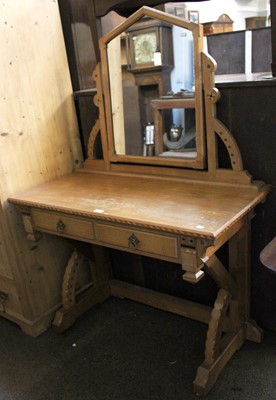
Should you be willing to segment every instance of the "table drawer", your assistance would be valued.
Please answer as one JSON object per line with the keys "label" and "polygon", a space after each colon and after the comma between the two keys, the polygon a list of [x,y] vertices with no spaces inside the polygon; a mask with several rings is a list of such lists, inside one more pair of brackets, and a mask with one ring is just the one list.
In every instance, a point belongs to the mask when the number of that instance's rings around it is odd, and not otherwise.
{"label": "table drawer", "polygon": [[178,239],[176,236],[168,235],[164,235],[132,229],[99,223],[95,223],[95,228],[96,238],[97,242],[101,243],[125,250],[131,251],[147,255],[151,255],[169,259],[179,259],[178,250]]}
{"label": "table drawer", "polygon": [[74,218],[60,214],[59,214],[37,210],[33,210],[31,213],[32,220],[34,225],[36,229],[45,231],[56,235],[67,236],[89,240],[91,240],[95,238],[92,222],[87,220]]}

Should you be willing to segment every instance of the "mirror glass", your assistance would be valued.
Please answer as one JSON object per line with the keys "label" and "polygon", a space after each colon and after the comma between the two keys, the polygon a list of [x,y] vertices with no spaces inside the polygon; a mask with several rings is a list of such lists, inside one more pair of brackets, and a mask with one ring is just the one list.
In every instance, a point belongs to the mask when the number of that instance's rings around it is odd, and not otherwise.
{"label": "mirror glass", "polygon": [[192,30],[165,21],[144,16],[141,20],[137,21],[109,41],[106,46],[107,70],[109,84],[112,152],[111,161],[127,161],[162,164],[162,159],[167,166],[168,160],[191,161],[197,159],[198,151],[198,138],[203,136],[203,126],[197,122],[203,119],[196,114],[203,111],[198,110],[196,98],[198,94],[195,83],[194,39]]}

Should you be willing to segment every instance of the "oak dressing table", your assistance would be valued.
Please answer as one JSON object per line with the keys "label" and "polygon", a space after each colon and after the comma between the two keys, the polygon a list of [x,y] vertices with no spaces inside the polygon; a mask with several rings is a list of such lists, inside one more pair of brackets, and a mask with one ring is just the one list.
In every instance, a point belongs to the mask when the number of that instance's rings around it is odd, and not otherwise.
{"label": "oak dressing table", "polygon": [[[30,240],[38,240],[42,232],[93,244],[96,263],[92,273],[92,286],[87,289],[82,299],[77,301],[75,290],[76,275],[83,262],[83,255],[75,251],[69,261],[64,276],[62,295],[63,308],[57,311],[53,324],[61,332],[74,323],[75,318],[93,305],[112,296],[131,299],[208,324],[204,361],[198,369],[194,383],[195,392],[202,395],[207,393],[215,383],[220,371],[247,338],[259,343],[262,339],[262,331],[250,317],[250,226],[255,207],[266,198],[270,187],[262,182],[255,182],[249,174],[243,170],[241,156],[235,141],[228,129],[216,118],[216,103],[219,99],[219,93],[214,84],[215,61],[203,51],[203,31],[202,26],[147,7],[142,7],[111,32],[100,39],[101,61],[94,72],[97,88],[95,103],[99,108],[99,118],[92,129],[88,145],[89,155],[82,168],[71,174],[43,184],[8,199],[21,211],[26,232]],[[125,87],[131,85],[135,86],[135,80],[127,66],[121,64],[121,38],[128,29],[143,18],[156,19],[185,31],[181,37],[191,37],[193,49],[194,96],[192,100],[184,95],[174,103],[174,98],[151,99],[152,111],[162,123],[154,123],[155,143],[159,143],[152,156],[144,156],[141,148],[134,154],[128,154],[126,143],[127,132],[124,123],[124,115],[128,112],[127,103],[124,99]],[[183,279],[195,285],[207,273],[214,279],[218,287],[218,294],[213,308],[160,293],[113,279],[108,263],[101,252],[104,246],[177,263],[183,271]],[[166,117],[170,122],[179,117],[184,126],[188,118],[185,109],[195,109],[193,130],[185,131],[187,135],[193,133],[195,148],[178,148],[176,139],[175,149],[166,148],[162,139],[166,133]],[[220,169],[217,140],[224,142],[232,168]],[[227,268],[223,265],[215,252],[228,243],[229,257]],[[96,141],[100,138],[103,156],[96,155]],[[161,53],[163,49],[155,48],[154,53]],[[140,129],[142,134],[144,125],[142,120]]]}

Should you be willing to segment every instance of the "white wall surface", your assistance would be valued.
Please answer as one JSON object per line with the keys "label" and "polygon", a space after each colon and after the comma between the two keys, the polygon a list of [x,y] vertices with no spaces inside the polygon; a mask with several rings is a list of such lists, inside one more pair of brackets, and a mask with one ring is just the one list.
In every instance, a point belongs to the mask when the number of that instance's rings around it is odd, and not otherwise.
{"label": "white wall surface", "polygon": [[245,29],[245,18],[249,17],[258,16],[267,16],[270,14],[269,9],[269,0],[226,0],[228,1],[220,0],[208,0],[210,1],[194,2],[185,3],[187,10],[199,10],[199,15],[200,23],[208,22],[217,20],[220,15],[225,13],[234,21],[233,26],[233,30],[241,30]]}

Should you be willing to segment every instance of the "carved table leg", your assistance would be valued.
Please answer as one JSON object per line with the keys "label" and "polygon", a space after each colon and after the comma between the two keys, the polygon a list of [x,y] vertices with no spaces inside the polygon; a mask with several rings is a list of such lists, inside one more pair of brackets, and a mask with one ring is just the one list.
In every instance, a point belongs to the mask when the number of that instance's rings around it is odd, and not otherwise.
{"label": "carved table leg", "polygon": [[262,339],[262,331],[255,322],[249,319],[250,311],[250,256],[250,215],[243,219],[243,225],[228,242],[229,258],[229,270],[227,270],[214,253],[211,258],[206,257],[205,263],[207,272],[216,282],[220,289],[212,312],[207,335],[205,351],[205,360],[198,368],[196,377],[194,381],[194,390],[199,395],[206,395],[215,383],[220,372],[233,355],[242,345],[246,339],[252,340],[259,343]]}
{"label": "carved table leg", "polygon": [[57,311],[53,323],[55,330],[61,333],[73,325],[76,319],[94,305],[103,301],[110,296],[109,282],[110,278],[110,268],[109,261],[106,256],[105,249],[97,247],[93,249],[95,260],[88,262],[91,269],[91,284],[82,293],[77,296],[76,289],[77,276],[79,269],[83,267],[85,263],[85,256],[79,253],[75,249],[68,262],[63,279],[62,292],[62,308]]}
{"label": "carved table leg", "polygon": [[263,340],[263,331],[256,323],[256,322],[250,319],[250,293],[251,285],[250,268],[251,264],[250,260],[251,224],[252,215],[248,215],[246,218],[246,222],[241,230],[229,240],[229,271],[235,279],[237,283],[237,300],[239,304],[239,318],[240,324],[244,324],[246,331],[246,339],[259,343]]}
{"label": "carved table leg", "polygon": [[198,368],[196,377],[194,381],[194,391],[199,395],[206,395],[216,382],[218,375],[232,356],[242,345],[245,339],[244,329],[240,329],[237,333],[231,332],[223,334],[222,331],[223,322],[228,313],[231,300],[231,294],[224,289],[220,289],[210,319],[205,347],[205,360]]}

